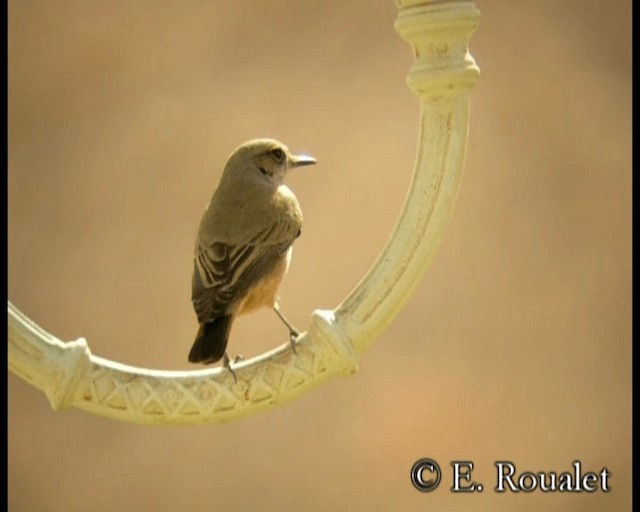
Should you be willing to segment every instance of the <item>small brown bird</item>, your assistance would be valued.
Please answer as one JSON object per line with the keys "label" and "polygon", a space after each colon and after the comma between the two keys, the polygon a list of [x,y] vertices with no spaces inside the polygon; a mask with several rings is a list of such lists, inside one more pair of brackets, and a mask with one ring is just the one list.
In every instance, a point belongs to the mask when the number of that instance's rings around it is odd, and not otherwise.
{"label": "small brown bird", "polygon": [[284,144],[276,140],[263,138],[248,141],[236,148],[227,161],[220,181],[202,216],[196,241],[192,282],[192,301],[200,326],[188,358],[191,363],[212,364],[224,357],[224,365],[231,368],[226,349],[232,324],[237,316],[264,306],[272,307],[288,328],[293,349],[298,332],[279,311],[276,294],[279,285],[288,268],[291,259],[293,242],[301,234],[302,214],[297,198],[283,182],[289,169],[317,163],[314,158],[304,155],[292,155]]}

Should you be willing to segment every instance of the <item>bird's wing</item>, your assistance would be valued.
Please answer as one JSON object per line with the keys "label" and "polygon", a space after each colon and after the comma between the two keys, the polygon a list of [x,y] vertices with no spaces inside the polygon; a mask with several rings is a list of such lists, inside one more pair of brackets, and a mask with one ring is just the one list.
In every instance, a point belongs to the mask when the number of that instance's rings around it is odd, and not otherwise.
{"label": "bird's wing", "polygon": [[221,315],[229,313],[229,307],[244,297],[254,284],[271,271],[299,234],[299,227],[292,235],[285,230],[275,237],[273,232],[266,232],[255,238],[249,244],[235,245],[222,242],[215,242],[206,246],[199,246],[194,259],[194,267],[192,285],[192,302],[200,323],[209,322]]}

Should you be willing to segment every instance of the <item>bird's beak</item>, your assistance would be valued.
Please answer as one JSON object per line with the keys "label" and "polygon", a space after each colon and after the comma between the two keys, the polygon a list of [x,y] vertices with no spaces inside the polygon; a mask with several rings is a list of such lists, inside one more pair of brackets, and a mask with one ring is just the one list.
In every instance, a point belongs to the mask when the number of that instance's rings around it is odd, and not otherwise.
{"label": "bird's beak", "polygon": [[317,163],[316,159],[310,156],[306,155],[292,155],[290,158],[290,167],[293,168],[302,166],[313,165]]}

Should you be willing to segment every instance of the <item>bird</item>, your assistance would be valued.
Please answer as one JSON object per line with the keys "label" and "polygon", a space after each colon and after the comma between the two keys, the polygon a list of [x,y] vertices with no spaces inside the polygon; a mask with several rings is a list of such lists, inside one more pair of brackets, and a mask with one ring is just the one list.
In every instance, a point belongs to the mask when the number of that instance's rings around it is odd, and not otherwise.
{"label": "bird", "polygon": [[316,159],[306,154],[293,155],[286,145],[274,138],[258,138],[245,141],[233,151],[226,162],[219,182],[201,217],[194,250],[192,282],[192,303],[200,326],[187,359],[192,363],[213,364],[223,358],[223,365],[233,372],[227,350],[231,329],[236,317],[263,307],[271,307],[288,329],[290,342],[293,350],[299,333],[280,311],[276,293],[291,261],[293,243],[300,236],[303,217],[297,197],[283,182],[289,171],[317,163]]}

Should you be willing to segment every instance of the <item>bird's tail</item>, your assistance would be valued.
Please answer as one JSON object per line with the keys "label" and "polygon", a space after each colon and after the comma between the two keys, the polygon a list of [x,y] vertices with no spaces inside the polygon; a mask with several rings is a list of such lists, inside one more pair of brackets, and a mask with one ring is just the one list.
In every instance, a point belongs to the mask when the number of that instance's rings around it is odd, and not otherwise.
{"label": "bird's tail", "polygon": [[217,318],[211,322],[201,324],[188,357],[189,362],[196,363],[211,364],[216,362],[222,358],[225,353],[230,331],[232,320],[231,315],[225,315]]}

